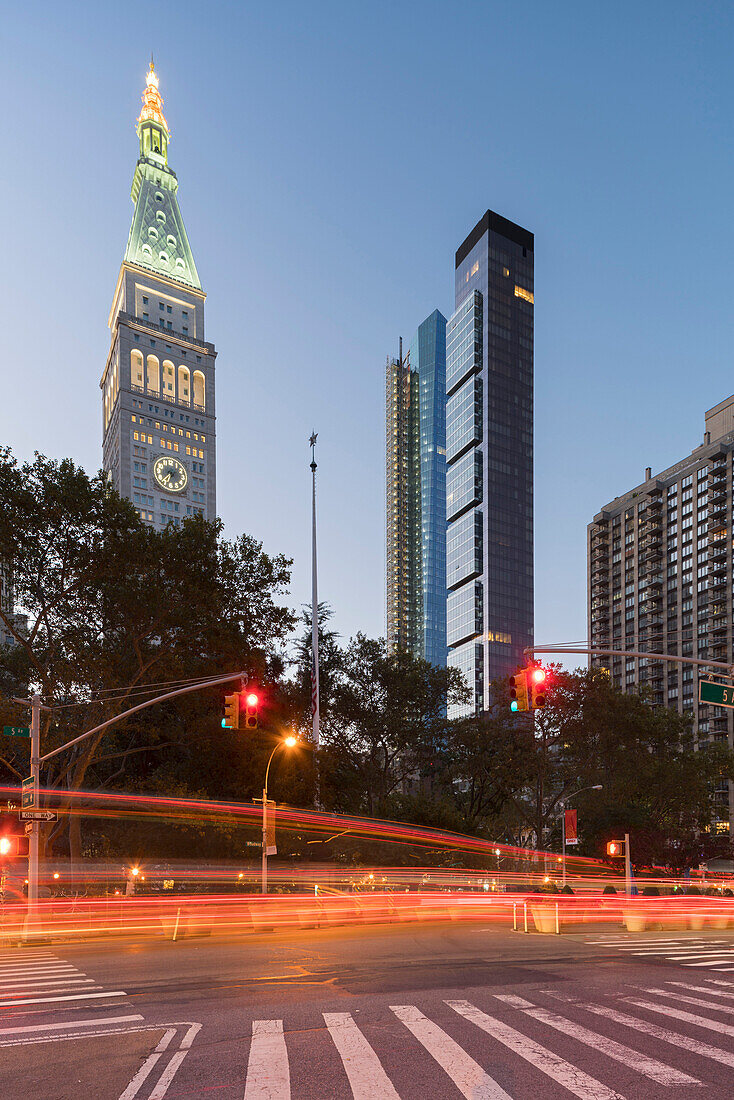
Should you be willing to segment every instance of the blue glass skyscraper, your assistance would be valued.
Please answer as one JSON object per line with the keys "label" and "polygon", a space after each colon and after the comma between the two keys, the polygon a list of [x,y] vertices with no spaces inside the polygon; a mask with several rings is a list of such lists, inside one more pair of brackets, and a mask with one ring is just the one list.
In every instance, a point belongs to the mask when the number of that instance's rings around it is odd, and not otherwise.
{"label": "blue glass skyscraper", "polygon": [[398,360],[388,359],[386,377],[386,590],[387,638],[390,648],[402,647],[440,668],[446,664],[446,439],[445,432],[446,318],[436,309],[419,327],[405,358],[401,351]]}

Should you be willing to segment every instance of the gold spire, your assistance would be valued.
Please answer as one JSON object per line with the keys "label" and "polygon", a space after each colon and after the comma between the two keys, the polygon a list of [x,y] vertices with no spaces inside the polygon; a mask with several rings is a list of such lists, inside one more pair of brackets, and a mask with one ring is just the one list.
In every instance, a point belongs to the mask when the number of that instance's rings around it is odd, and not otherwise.
{"label": "gold spire", "polygon": [[159,90],[159,80],[154,68],[154,63],[152,55],[150,65],[146,78],[146,88],[142,98],[143,107],[137,121],[137,125],[146,121],[154,121],[160,124],[170,134],[166,120],[162,112],[163,100]]}

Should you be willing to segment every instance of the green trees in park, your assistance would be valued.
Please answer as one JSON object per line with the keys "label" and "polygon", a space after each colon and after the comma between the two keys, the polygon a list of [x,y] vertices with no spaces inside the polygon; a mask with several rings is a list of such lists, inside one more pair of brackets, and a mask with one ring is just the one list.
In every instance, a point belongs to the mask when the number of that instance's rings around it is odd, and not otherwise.
{"label": "green trees in park", "polygon": [[[42,752],[49,750],[148,697],[164,692],[167,685],[242,668],[262,680],[277,679],[283,668],[278,649],[294,624],[290,611],[279,602],[288,585],[290,561],[268,556],[250,535],[224,541],[219,523],[205,523],[199,516],[158,531],[143,524],[133,506],[110,489],[102,475],[92,478],[69,460],[57,462],[39,455],[21,466],[6,449],[0,452],[0,561],[11,568],[16,606],[28,614],[29,630],[21,630],[6,608],[0,608],[0,619],[18,643],[0,657],[0,690],[6,699],[38,690],[53,710],[42,712]],[[218,732],[220,693],[213,688],[208,694],[186,696],[140,714],[56,757],[44,771],[44,784],[64,791],[111,786],[150,786],[151,770],[161,782],[167,777],[181,791],[207,789],[213,773],[225,773],[224,762],[211,741]],[[16,781],[26,772],[22,745],[0,746],[3,767]],[[78,818],[72,817],[71,850],[78,855]],[[14,722],[27,724],[27,711],[17,711]]]}
{"label": "green trees in park", "polygon": [[530,837],[541,847],[557,847],[560,836],[560,811],[564,799],[582,788],[601,784],[601,791],[584,791],[572,803],[579,811],[581,854],[598,855],[604,851],[604,840],[628,831],[637,861],[685,866],[714,854],[727,854],[727,840],[717,840],[711,830],[717,818],[728,816],[728,805],[723,809],[715,790],[722,780],[734,775],[734,756],[724,743],[704,744],[694,753],[690,717],[661,707],[650,707],[641,696],[619,692],[601,669],[568,672],[556,666],[549,677],[546,709],[509,724],[502,684],[496,685],[497,706],[488,718],[469,721],[467,734],[477,745],[457,763],[466,789],[457,794],[469,816],[485,791],[495,798],[487,803],[485,822],[496,834],[520,842]]}

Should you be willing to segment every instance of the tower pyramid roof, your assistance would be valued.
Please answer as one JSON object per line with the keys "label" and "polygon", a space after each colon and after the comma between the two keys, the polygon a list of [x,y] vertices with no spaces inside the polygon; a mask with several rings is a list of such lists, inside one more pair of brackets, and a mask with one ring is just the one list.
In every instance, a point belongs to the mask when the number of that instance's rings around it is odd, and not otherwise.
{"label": "tower pyramid roof", "polygon": [[136,124],[140,147],[140,152],[133,179],[131,194],[135,209],[124,258],[125,262],[131,263],[199,290],[201,285],[177,198],[178,181],[167,160],[170,132],[162,110],[163,100],[159,90],[159,81],[151,59],[142,100],[143,106]]}

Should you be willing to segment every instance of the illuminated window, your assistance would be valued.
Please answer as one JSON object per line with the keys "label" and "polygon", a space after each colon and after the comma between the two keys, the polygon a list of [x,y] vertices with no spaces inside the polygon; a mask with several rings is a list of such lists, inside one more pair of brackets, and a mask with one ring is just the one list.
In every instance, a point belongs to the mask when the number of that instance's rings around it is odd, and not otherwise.
{"label": "illuminated window", "polygon": [[206,441],[206,437],[203,435],[201,435],[201,441],[204,442]]}
{"label": "illuminated window", "polygon": [[199,458],[203,459],[204,457],[204,452],[201,450],[200,449],[198,453],[199,457]]}
{"label": "illuminated window", "polygon": [[193,376],[194,404],[202,409],[205,407],[205,380],[202,371],[195,371]]}
{"label": "illuminated window", "polygon": [[173,449],[177,452],[179,451],[179,447],[178,443],[176,443],[173,445]]}
{"label": "illuminated window", "polygon": [[515,285],[514,292],[515,297],[522,298],[530,303],[534,303],[534,296],[532,292],[520,286]]}
{"label": "illuminated window", "polygon": [[159,364],[158,358],[154,355],[148,355],[147,360],[147,387],[148,391],[157,395],[160,391]]}
{"label": "illuminated window", "polygon": [[137,431],[136,431],[132,434],[134,434],[134,440],[139,441],[139,435]]}

